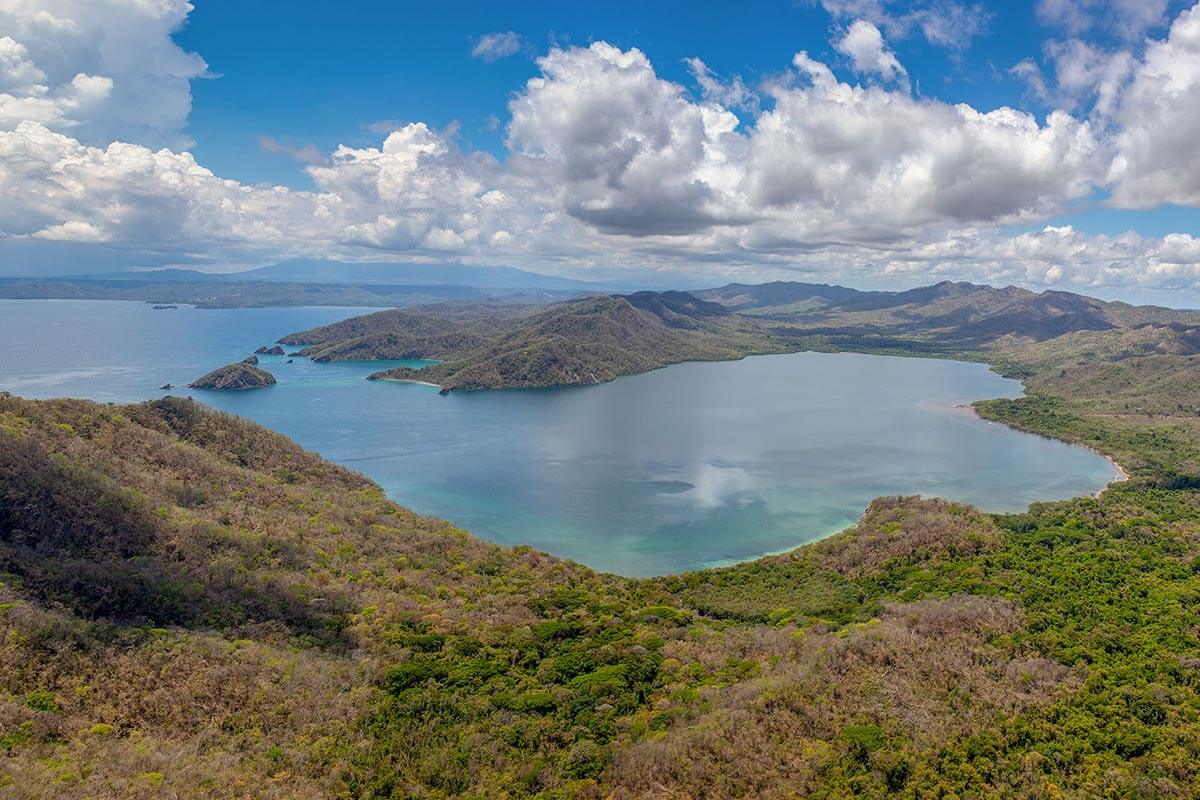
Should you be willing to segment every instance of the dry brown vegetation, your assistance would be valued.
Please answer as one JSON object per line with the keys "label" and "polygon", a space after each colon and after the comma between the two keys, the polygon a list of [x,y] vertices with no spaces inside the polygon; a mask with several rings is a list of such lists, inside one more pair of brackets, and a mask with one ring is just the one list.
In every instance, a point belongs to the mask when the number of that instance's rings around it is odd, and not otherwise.
{"label": "dry brown vegetation", "polygon": [[[100,406],[80,401],[32,402],[0,397],[0,572],[6,573],[0,614],[0,691],[4,691],[0,793],[21,796],[313,796],[344,787],[359,744],[362,718],[378,701],[379,658],[402,659],[407,647],[394,639],[396,620],[447,630],[479,624],[526,625],[542,616],[527,605],[558,582],[589,574],[530,551],[507,552],[396,507],[363,477],[323,461],[258,426],[174,398],[135,407]],[[509,582],[502,591],[490,585],[501,568]]]}
{"label": "dry brown vegetation", "polygon": [[[834,632],[804,632],[793,629],[760,632],[744,644],[742,654],[760,665],[755,678],[726,687],[687,693],[685,678],[676,685],[677,695],[657,709],[679,720],[661,737],[645,739],[618,756],[613,772],[617,798],[784,798],[811,795],[838,773],[866,769],[852,791],[857,795],[882,795],[901,787],[926,760],[925,753],[974,733],[996,719],[1045,704],[1080,680],[1069,668],[1013,648],[1011,636],[1025,626],[1020,610],[1011,602],[993,598],[955,596],[946,600],[890,605],[879,616]],[[716,653],[728,652],[731,642],[716,643],[711,636],[673,644],[665,651],[675,672],[686,677],[689,664],[711,662]]]}
{"label": "dry brown vegetation", "polygon": [[[1020,614],[1010,602],[966,599],[891,607],[868,619],[861,588],[843,594],[834,616],[865,619],[861,625],[807,624],[798,612],[780,624],[729,627],[672,581],[639,583],[607,576],[524,549],[505,550],[394,506],[372,483],[250,423],[175,398],[127,408],[74,401],[32,402],[0,397],[0,571],[5,572],[0,618],[1,793],[16,797],[307,796],[338,793],[394,795],[414,780],[444,794],[485,793],[516,780],[528,792],[594,797],[604,783],[636,795],[648,792],[638,765],[677,759],[681,770],[706,730],[737,723],[744,743],[766,750],[789,730],[806,739],[828,738],[825,760],[756,773],[759,788],[816,768],[844,750],[838,730],[855,724],[946,725],[952,712],[927,686],[967,685],[962,659],[984,659],[969,693],[979,708],[1014,711],[991,698],[995,686],[1019,670],[1015,654],[987,642],[1020,626]],[[814,553],[813,565],[840,580],[880,563],[909,563],[978,550],[998,534],[984,517],[951,504],[900,499],[878,502],[843,544]],[[821,590],[783,577],[781,583],[802,609],[828,603]],[[722,581],[699,581],[715,608],[743,603]],[[724,788],[749,791],[713,750],[702,763],[726,775]],[[892,660],[903,672],[897,685],[879,685],[868,673]],[[926,644],[935,635],[961,645],[935,651]],[[966,533],[941,523],[944,517],[971,521]],[[796,563],[776,558],[763,566],[795,569]],[[679,773],[675,797],[694,779]],[[447,710],[416,710],[436,698]]]}
{"label": "dry brown vegetation", "polygon": [[0,797],[240,797],[539,798],[962,797],[1200,797],[1200,491],[1200,427],[1189,413],[1161,416],[1168,403],[1185,403],[1193,356],[1154,355],[1048,366],[1028,351],[1022,363],[1038,393],[981,407],[988,416],[1118,454],[1133,479],[1100,497],[1036,505],[1023,515],[986,515],[960,504],[916,498],[878,499],[850,531],[788,554],[730,568],[638,581],[608,576],[522,548],[497,547],[390,503],[374,484],[248,422],[175,398],[129,407],[73,401],[30,402],[0,395]]}
{"label": "dry brown vegetation", "polygon": [[877,571],[889,564],[908,565],[942,559],[977,555],[1000,547],[1004,542],[1003,533],[991,517],[969,506],[940,499],[885,497],[872,501],[858,524],[841,535],[818,542],[806,549],[781,558],[797,558],[802,551],[805,557],[813,558],[843,575],[853,577]]}

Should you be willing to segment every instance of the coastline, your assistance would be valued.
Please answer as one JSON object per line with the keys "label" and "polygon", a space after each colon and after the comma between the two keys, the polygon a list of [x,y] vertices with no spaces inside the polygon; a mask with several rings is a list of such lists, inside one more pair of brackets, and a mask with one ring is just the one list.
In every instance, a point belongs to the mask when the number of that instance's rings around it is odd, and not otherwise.
{"label": "coastline", "polygon": [[381,382],[385,382],[408,383],[432,387],[441,390],[442,387],[438,384],[430,382],[413,379],[395,378],[375,378],[374,380]]}
{"label": "coastline", "polygon": [[1116,478],[1110,482],[1102,489],[1095,493],[1094,497],[1098,497],[1118,483],[1129,481],[1130,477],[1129,473],[1112,457],[1094,448],[1082,445],[1105,458],[1114,468],[1118,474]]}
{"label": "coastline", "polygon": [[[1130,476],[1126,469],[1110,455],[1088,444],[1058,438],[1034,431],[1022,431],[1030,433],[1085,448],[1103,458],[1113,467],[1117,474],[1115,478],[1103,487],[1091,495],[1098,498],[1116,484],[1129,481]],[[951,406],[951,412],[992,424],[1004,425],[1004,423],[986,419],[979,415],[973,403],[964,403]],[[1017,427],[1013,430],[1022,430]]]}

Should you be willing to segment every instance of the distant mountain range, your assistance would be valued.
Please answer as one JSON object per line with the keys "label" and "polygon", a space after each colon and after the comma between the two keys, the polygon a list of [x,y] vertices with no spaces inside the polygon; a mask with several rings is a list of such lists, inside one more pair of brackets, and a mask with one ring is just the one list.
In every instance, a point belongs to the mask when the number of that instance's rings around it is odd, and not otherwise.
{"label": "distant mountain range", "polygon": [[213,273],[187,269],[156,269],[54,277],[0,277],[0,297],[18,299],[111,299],[140,300],[156,303],[178,303],[207,307],[247,307],[325,305],[401,307],[447,301],[514,300],[527,303],[548,302],[586,293],[601,294],[642,288],[618,282],[592,282],[540,274],[509,267],[477,267],[458,264],[405,264],[385,262],[368,263],[297,259],[237,273]]}
{"label": "distant mountain range", "polygon": [[294,282],[465,286],[480,288],[578,290],[606,288],[606,284],[546,275],[510,267],[472,266],[448,263],[439,264],[342,262],[306,259],[294,259],[229,276],[237,279],[290,281]]}
{"label": "distant mountain range", "polygon": [[1135,306],[1062,291],[1035,292],[1014,286],[999,288],[962,282],[945,282],[903,291],[862,291],[840,286],[784,282],[757,285],[735,284],[694,293],[697,297],[722,304],[739,313],[783,323],[812,335],[826,335],[841,338],[885,337],[934,342],[947,347],[967,348],[987,346],[1004,337],[1042,342],[1074,331],[1104,331],[1147,323],[1200,323],[1200,313],[1153,306]]}
{"label": "distant mountain range", "polygon": [[133,280],[158,282],[235,281],[408,286],[454,286],[487,289],[588,290],[616,290],[636,288],[623,282],[594,282],[541,274],[507,266],[475,266],[453,263],[346,262],[324,259],[292,259],[250,270],[226,273],[214,273],[183,269],[142,270],[87,276],[91,280]]}
{"label": "distant mountain range", "polygon": [[469,302],[485,300],[530,303],[556,301],[579,293],[571,290],[504,289],[482,289],[468,286],[302,283],[276,281],[160,280],[96,278],[26,279],[0,279],[0,298],[19,299],[131,300],[162,304],[186,304],[204,308],[227,308],[313,306],[403,307],[443,302]]}
{"label": "distant mountain range", "polygon": [[[1012,286],[1001,288],[951,281],[908,290],[860,290],[837,285],[782,281],[759,284],[732,283],[716,288],[688,288],[689,279],[681,275],[673,286],[666,277],[632,281],[589,281],[537,273],[508,266],[471,266],[455,263],[342,262],[325,259],[293,259],[241,272],[215,273],[189,269],[151,269],[45,277],[0,277],[0,298],[121,299],[215,307],[325,305],[403,307],[447,301],[468,302],[502,299],[506,302],[539,303],[559,301],[573,296],[685,289],[698,298],[723,305],[736,312],[819,327],[824,323],[843,329],[850,323],[867,331],[883,327],[900,334],[905,320],[914,323],[910,333],[937,327],[940,339],[953,332],[963,345],[1006,333],[1038,339],[1075,330],[1097,330],[1124,325],[1141,313],[1143,321],[1177,321],[1195,316],[1189,311],[1172,316],[1162,307],[1109,302],[1066,291],[1035,292]],[[1149,315],[1136,309],[1154,309]]]}

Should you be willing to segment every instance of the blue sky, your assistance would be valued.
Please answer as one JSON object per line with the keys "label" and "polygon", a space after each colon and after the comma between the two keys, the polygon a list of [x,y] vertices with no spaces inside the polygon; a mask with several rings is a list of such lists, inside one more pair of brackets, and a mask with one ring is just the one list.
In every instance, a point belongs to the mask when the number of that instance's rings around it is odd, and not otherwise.
{"label": "blue sky", "polygon": [[[783,1],[745,3],[737,13],[693,2],[521,3],[448,2],[429,6],[389,2],[363,2],[333,13],[326,4],[269,1],[250,3],[216,0],[199,4],[175,39],[186,49],[202,54],[217,78],[193,84],[194,105],[188,129],[200,162],[242,180],[311,185],[294,160],[279,154],[264,155],[257,138],[265,134],[296,146],[313,144],[326,153],[342,142],[364,146],[378,143],[366,126],[379,120],[420,121],[442,128],[458,122],[463,145],[504,155],[503,128],[488,130],[489,117],[507,122],[507,97],[538,72],[534,59],[552,47],[601,41],[645,51],[662,77],[685,84],[693,83],[683,59],[698,56],[720,75],[740,75],[750,84],[781,72],[799,49],[835,65],[840,74],[853,77],[829,42],[836,20],[819,5]],[[933,46],[917,31],[892,44],[922,93],[984,109],[1010,104],[1048,111],[1008,69],[1025,57],[1037,56],[1049,29],[1036,21],[1033,2],[989,3],[984,30],[962,49]],[[495,31],[515,31],[524,40],[520,52],[490,63],[470,56],[477,38]]]}
{"label": "blue sky", "polygon": [[232,271],[292,257],[509,265],[584,278],[795,279],[896,287],[948,278],[1125,294],[1194,291],[1200,280],[1200,11],[1195,0],[801,0],[707,7],[693,3],[395,3],[237,2],[34,0],[1,12],[0,76],[0,186],[18,201],[0,210],[0,274],[181,265]]}

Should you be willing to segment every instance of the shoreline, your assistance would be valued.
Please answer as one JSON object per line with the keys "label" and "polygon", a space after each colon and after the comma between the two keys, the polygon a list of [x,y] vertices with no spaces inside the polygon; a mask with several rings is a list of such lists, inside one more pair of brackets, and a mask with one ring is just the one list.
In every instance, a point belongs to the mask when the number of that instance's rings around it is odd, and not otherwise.
{"label": "shoreline", "polygon": [[992,424],[996,424],[1023,432],[1081,447],[1090,451],[1106,460],[1116,471],[1117,475],[1103,487],[1090,496],[1097,498],[1117,484],[1131,480],[1130,476],[1126,469],[1111,456],[1090,445],[1082,443],[1059,438],[1035,431],[1027,431],[1007,425],[1001,422],[986,419],[980,416],[972,403],[964,403],[951,406],[951,412]]}
{"label": "shoreline", "polygon": [[1117,473],[1117,477],[1108,484],[1102,489],[1096,492],[1094,496],[1098,498],[1116,484],[1128,481],[1130,480],[1130,476],[1126,470],[1112,457],[1094,448],[1084,445],[1082,445],[1105,458],[1113,467]]}
{"label": "shoreline", "polygon": [[387,382],[408,383],[432,387],[441,390],[441,385],[425,381],[415,379],[393,378],[376,378],[373,380],[380,382]]}

